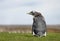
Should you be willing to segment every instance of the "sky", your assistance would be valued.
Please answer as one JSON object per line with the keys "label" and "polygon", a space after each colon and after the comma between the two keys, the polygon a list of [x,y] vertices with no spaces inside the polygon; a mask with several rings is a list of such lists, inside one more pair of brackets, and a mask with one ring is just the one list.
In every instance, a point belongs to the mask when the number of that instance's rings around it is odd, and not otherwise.
{"label": "sky", "polygon": [[28,24],[32,24],[33,23],[33,19],[32,21],[33,17],[32,16],[27,14],[29,12],[33,10],[33,11],[37,11],[41,13],[44,17],[46,22],[46,24],[52,25],[53,23],[53,25],[60,24],[60,0],[0,0],[0,25],[17,25],[26,24],[24,25]]}

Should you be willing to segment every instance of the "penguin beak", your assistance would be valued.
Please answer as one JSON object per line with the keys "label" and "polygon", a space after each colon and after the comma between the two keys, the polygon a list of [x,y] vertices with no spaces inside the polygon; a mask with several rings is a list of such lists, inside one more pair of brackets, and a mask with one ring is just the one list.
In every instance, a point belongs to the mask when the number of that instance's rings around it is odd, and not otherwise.
{"label": "penguin beak", "polygon": [[27,13],[27,14],[32,15],[31,13]]}
{"label": "penguin beak", "polygon": [[31,13],[26,13],[29,14]]}

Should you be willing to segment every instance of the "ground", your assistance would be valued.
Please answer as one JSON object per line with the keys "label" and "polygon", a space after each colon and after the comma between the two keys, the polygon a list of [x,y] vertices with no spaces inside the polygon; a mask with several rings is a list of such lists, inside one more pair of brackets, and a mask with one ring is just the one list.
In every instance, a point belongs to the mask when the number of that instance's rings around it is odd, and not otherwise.
{"label": "ground", "polygon": [[49,26],[48,24],[47,29],[47,35],[48,36],[44,37],[39,38],[41,37],[35,37],[31,34],[32,28],[31,30],[31,25],[21,25],[23,26],[19,25],[10,25],[6,26],[0,25],[0,41],[60,41],[60,25],[51,25]]}
{"label": "ground", "polygon": [[60,33],[48,32],[46,37],[40,37],[42,38],[38,37],[34,37],[31,33],[12,33],[4,32],[0,32],[0,41],[60,41]]}

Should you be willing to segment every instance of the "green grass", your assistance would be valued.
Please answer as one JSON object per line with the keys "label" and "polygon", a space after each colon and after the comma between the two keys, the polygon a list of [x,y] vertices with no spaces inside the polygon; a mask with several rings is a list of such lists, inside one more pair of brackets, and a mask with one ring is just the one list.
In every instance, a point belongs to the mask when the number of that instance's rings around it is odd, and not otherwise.
{"label": "green grass", "polygon": [[42,38],[38,37],[34,37],[32,34],[24,33],[12,33],[4,32],[0,32],[0,41],[60,41],[60,33],[51,33],[51,32],[46,34],[48,35],[45,37],[40,37]]}

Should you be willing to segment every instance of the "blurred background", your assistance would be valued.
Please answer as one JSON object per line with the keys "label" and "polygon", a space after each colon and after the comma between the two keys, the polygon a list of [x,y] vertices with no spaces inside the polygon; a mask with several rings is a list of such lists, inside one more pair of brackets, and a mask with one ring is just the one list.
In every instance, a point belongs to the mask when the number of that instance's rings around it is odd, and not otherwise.
{"label": "blurred background", "polygon": [[[25,31],[31,30],[31,26],[33,22],[32,17],[33,19],[33,17],[27,14],[29,12],[33,10],[33,11],[37,11],[41,13],[42,13],[43,17],[44,16],[47,26],[47,28],[56,28],[54,31],[57,32],[55,30],[58,29],[59,29],[59,32],[60,30],[59,27],[60,29],[60,0],[0,0],[0,30],[1,32],[5,31],[9,31],[7,32],[11,31],[15,32],[14,31],[16,32],[17,30],[19,33],[20,29],[21,31],[23,30],[27,30]],[[20,28],[20,27],[21,27],[22,28]],[[25,28],[24,29],[24,27],[25,27]],[[51,29],[50,30],[51,32]]]}
{"label": "blurred background", "polygon": [[60,0],[0,0],[0,25],[29,25],[27,24],[31,25],[33,21],[32,20],[33,17],[27,14],[29,12],[33,10],[36,11],[43,13],[42,14],[45,18],[47,24],[49,25],[53,25],[60,24]]}

